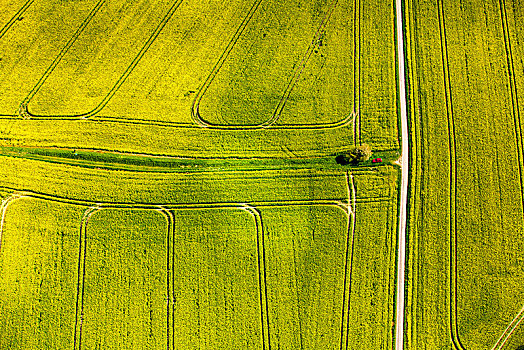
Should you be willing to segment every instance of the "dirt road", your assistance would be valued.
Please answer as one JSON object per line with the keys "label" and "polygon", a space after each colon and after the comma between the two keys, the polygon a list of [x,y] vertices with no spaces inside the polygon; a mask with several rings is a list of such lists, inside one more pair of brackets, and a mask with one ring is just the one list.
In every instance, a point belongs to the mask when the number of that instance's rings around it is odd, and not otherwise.
{"label": "dirt road", "polygon": [[401,165],[402,169],[400,195],[398,239],[397,264],[397,284],[396,313],[395,350],[403,350],[404,336],[404,311],[405,307],[404,302],[405,280],[405,257],[407,202],[408,179],[409,173],[409,143],[408,122],[406,96],[405,69],[403,30],[404,25],[403,22],[402,6],[403,4],[402,0],[396,0],[396,22],[397,44],[398,70],[398,87],[400,107],[401,128],[402,160]]}

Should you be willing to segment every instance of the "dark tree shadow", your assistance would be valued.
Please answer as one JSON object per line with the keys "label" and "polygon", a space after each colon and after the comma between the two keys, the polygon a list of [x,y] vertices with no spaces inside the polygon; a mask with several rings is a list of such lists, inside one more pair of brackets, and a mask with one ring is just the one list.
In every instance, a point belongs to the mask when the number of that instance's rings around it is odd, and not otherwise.
{"label": "dark tree shadow", "polygon": [[337,164],[344,165],[348,165],[349,163],[348,158],[343,155],[337,155],[335,159],[337,163]]}
{"label": "dark tree shadow", "polygon": [[522,345],[518,347],[517,346],[516,350],[524,350],[524,345]]}

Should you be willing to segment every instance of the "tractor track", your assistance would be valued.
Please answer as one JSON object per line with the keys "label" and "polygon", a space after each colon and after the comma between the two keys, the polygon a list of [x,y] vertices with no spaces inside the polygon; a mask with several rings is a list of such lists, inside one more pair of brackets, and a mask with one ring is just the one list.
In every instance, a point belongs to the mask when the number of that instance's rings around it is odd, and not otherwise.
{"label": "tractor track", "polygon": [[450,72],[445,18],[443,0],[437,0],[440,39],[441,49],[441,59],[443,68],[446,102],[446,111],[449,137],[448,142],[450,161],[449,175],[450,179],[449,190],[449,203],[450,225],[449,229],[450,237],[450,257],[449,276],[450,310],[449,321],[452,344],[456,349],[465,350],[458,334],[457,312],[458,305],[458,301],[457,297],[458,289],[456,277],[458,269],[457,264],[457,183],[458,179],[457,170],[458,170],[456,160],[457,156],[455,126],[453,101]]}
{"label": "tractor track", "polygon": [[47,69],[43,75],[27,96],[22,102],[19,109],[19,116],[25,119],[37,116],[32,115],[28,110],[28,104],[30,101],[43,85],[47,79],[58,65],[69,50],[74,44],[82,33],[106,2],[106,0],[100,0],[88,15],[66,44],[60,51],[51,64]]}
{"label": "tractor track", "polygon": [[267,120],[261,123],[249,125],[243,124],[218,124],[207,121],[201,116],[199,110],[201,101],[210,86],[245,29],[258,8],[262,0],[259,0],[254,4],[246,17],[238,29],[224,52],[201,88],[197,93],[191,109],[191,116],[196,125],[184,124],[183,127],[204,128],[223,130],[236,130],[241,131],[246,130],[269,129],[291,129],[295,130],[306,129],[311,129],[316,130],[337,128],[349,125],[353,121],[357,119],[359,113],[354,111],[344,118],[339,121],[331,123],[299,124],[276,124],[295,85],[301,75],[315,48],[323,30],[327,25],[334,11],[338,4],[339,0],[334,0],[328,11],[324,17],[300,62],[294,70],[293,75],[285,89],[281,98],[272,116]]}
{"label": "tractor track", "polygon": [[348,349],[349,343],[349,339],[348,332],[350,319],[349,318],[349,313],[351,309],[351,292],[353,272],[354,250],[356,219],[356,193],[353,175],[346,171],[346,180],[348,193],[347,212],[348,219],[347,224],[346,248],[345,255],[344,280],[344,289],[342,305],[342,309],[340,333],[340,350]]}
{"label": "tractor track", "polygon": [[167,323],[166,327],[167,341],[167,349],[170,350],[170,335],[175,335],[175,323],[171,316],[174,315],[174,296],[170,288],[174,282],[171,280],[174,279],[172,268],[175,266],[174,256],[171,252],[173,244],[175,227],[175,219],[172,212],[161,206],[157,210],[166,220],[167,229],[166,240],[166,266],[167,270],[166,293],[167,298],[166,317]]}
{"label": "tractor track", "polygon": [[[444,72],[444,78],[449,136],[450,172],[450,200],[449,204],[450,222],[450,280],[449,284],[450,296],[450,330],[452,343],[457,350],[467,350],[460,338],[458,328],[458,265],[457,261],[458,255],[458,244],[457,227],[458,221],[457,206],[458,176],[456,139],[453,103],[446,31],[446,26],[443,0],[438,0],[438,6],[439,28],[442,51],[442,64]],[[518,105],[518,96],[516,88],[515,74],[505,5],[505,0],[499,0],[500,12],[503,31],[508,69],[507,73],[508,77],[514,121],[516,138],[517,154],[519,166],[519,175],[521,190],[521,202],[524,207],[524,188],[522,172],[522,142],[521,138],[522,132],[520,124],[520,113]],[[491,350],[500,350],[524,318],[524,307],[508,325]]]}

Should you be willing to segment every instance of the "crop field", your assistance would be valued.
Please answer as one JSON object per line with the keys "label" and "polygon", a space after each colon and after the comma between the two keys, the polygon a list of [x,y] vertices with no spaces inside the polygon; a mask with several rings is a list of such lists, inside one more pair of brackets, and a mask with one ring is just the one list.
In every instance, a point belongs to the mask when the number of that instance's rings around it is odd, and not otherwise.
{"label": "crop field", "polygon": [[[278,171],[265,170],[251,173],[228,171],[220,175],[227,190],[214,180],[216,173],[187,173],[145,174],[127,173],[127,178],[120,176],[121,171],[98,171],[79,167],[6,157],[1,157],[2,169],[12,169],[2,174],[3,195],[0,258],[0,348],[98,348],[117,349],[142,347],[186,349],[199,348],[241,348],[252,349],[287,348],[388,348],[392,342],[394,272],[396,253],[396,170],[392,168],[353,171],[304,169],[277,175]],[[143,182],[150,190],[126,187],[126,181]],[[61,170],[69,174],[75,185],[63,187]],[[45,168],[40,174],[35,166],[31,177],[18,176],[32,165]],[[95,174],[105,178],[104,187],[92,186],[99,182]],[[190,188],[183,185],[201,187],[189,197]],[[248,179],[252,189],[243,187]],[[177,185],[168,188],[163,181]],[[43,185],[49,194],[42,194]]]}
{"label": "crop field", "polygon": [[410,208],[409,268],[407,294],[407,347],[417,349],[519,349],[524,343],[523,322],[524,314],[523,225],[523,184],[522,103],[520,96],[524,84],[522,54],[524,7],[520,1],[507,0],[493,1],[439,1],[426,2],[406,1],[408,56],[409,60],[410,100],[413,145],[412,194]]}
{"label": "crop field", "polygon": [[[202,156],[268,157],[325,155],[351,144],[372,143],[377,150],[396,149],[398,145],[393,3],[340,0],[284,3],[272,0],[236,0],[231,2],[186,0],[164,1],[82,1],[74,4],[58,1],[33,0],[26,3],[8,22],[0,39],[2,50],[0,73],[4,98],[0,103],[2,145],[54,146],[195,157]],[[41,40],[42,31],[51,34]]]}
{"label": "crop field", "polygon": [[[256,0],[111,0],[2,0],[0,8],[0,349],[391,349],[394,345],[399,192],[399,137],[395,1],[331,0],[298,1]],[[373,150],[373,157],[358,164],[342,164],[340,154],[367,143]]]}

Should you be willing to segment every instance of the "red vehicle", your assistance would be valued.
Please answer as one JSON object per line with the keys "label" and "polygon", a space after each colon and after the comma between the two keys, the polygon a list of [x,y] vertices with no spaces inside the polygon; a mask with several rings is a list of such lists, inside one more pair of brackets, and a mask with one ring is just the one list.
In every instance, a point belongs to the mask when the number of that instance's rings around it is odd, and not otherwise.
{"label": "red vehicle", "polygon": [[382,158],[376,158],[372,160],[372,163],[381,163],[382,162]]}

